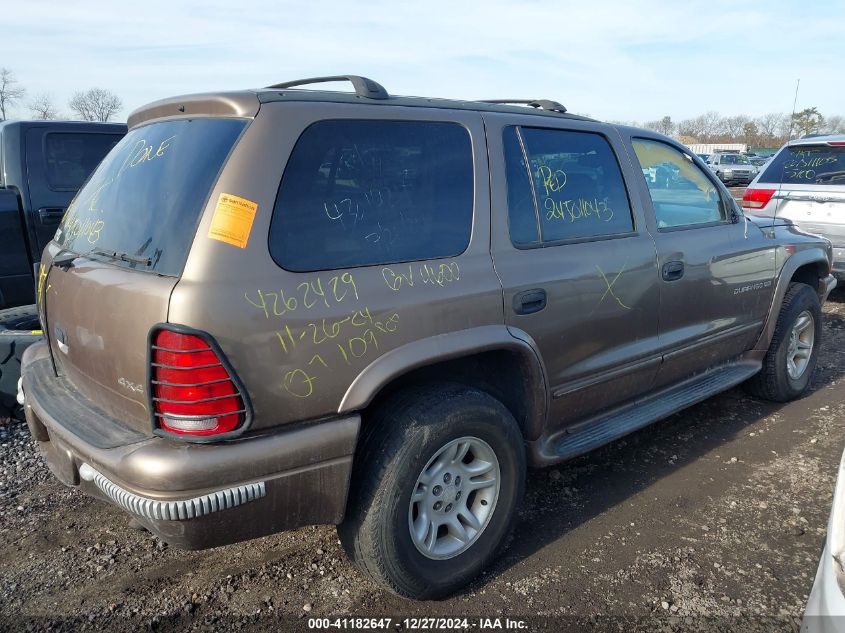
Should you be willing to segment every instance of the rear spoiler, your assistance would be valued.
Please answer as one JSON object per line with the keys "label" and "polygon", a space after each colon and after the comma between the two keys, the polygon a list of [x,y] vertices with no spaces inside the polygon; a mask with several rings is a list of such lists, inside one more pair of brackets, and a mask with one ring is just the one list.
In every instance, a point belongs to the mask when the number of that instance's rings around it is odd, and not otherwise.
{"label": "rear spoiler", "polygon": [[789,147],[804,146],[812,146],[845,147],[845,139],[826,139],[815,137],[805,137],[791,141],[787,144]]}
{"label": "rear spoiler", "polygon": [[257,114],[260,104],[255,92],[249,91],[238,91],[236,92],[210,93],[190,94],[156,101],[141,107],[132,112],[128,118],[128,125],[130,129],[153,120],[162,119],[192,118],[203,117],[245,117],[252,118]]}

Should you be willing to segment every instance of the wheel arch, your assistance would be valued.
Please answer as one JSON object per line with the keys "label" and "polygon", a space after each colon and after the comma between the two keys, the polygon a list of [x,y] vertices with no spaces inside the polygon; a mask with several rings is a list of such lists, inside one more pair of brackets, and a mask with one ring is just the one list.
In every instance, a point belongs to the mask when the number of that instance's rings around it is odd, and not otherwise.
{"label": "wheel arch", "polygon": [[545,425],[549,398],[548,382],[540,355],[533,340],[524,331],[500,325],[478,327],[419,340],[399,347],[381,356],[363,370],[350,385],[339,406],[338,413],[344,414],[376,406],[393,393],[406,386],[426,382],[448,381],[459,382],[480,388],[500,400],[515,417],[526,440],[531,441],[540,436]]}
{"label": "wheel arch", "polygon": [[820,247],[798,251],[787,259],[778,276],[772,302],[763,329],[754,349],[763,351],[767,350],[773,336],[780,310],[785,296],[790,284],[794,282],[804,283],[812,287],[823,299],[823,279],[830,273],[830,266],[825,251]]}

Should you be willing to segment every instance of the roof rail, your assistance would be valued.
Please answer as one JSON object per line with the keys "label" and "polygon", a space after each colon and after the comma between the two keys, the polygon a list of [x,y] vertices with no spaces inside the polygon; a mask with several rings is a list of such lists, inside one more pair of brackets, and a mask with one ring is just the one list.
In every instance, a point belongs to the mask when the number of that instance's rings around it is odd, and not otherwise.
{"label": "roof rail", "polygon": [[284,89],[304,85],[329,82],[346,81],[351,82],[355,90],[357,96],[373,99],[388,99],[389,95],[384,87],[369,78],[355,75],[344,75],[340,76],[336,76],[316,77],[285,82],[265,87],[271,89]]}
{"label": "roof rail", "polygon": [[562,113],[566,113],[567,109],[561,104],[555,101],[543,99],[526,100],[506,99],[498,99],[496,100],[479,100],[483,103],[498,104],[512,104],[527,105],[535,108]]}

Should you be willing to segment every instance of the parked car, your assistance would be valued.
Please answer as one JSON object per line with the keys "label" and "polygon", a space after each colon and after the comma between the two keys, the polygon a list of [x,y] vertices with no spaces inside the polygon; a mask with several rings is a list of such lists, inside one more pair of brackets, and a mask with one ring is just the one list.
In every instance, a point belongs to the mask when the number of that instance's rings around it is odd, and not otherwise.
{"label": "parked car", "polygon": [[821,235],[832,242],[834,255],[833,272],[840,281],[845,281],[845,135],[827,135],[793,140],[784,145],[749,186],[741,204],[755,214],[788,218],[805,231]]}
{"label": "parked car", "polygon": [[33,304],[40,257],[43,248],[52,238],[72,197],[104,156],[126,133],[126,125],[59,121],[7,121],[0,124],[0,416],[19,413],[16,397],[22,354],[28,346],[39,339],[41,335],[37,312]]}
{"label": "parked car", "polygon": [[749,162],[760,171],[762,167],[766,165],[770,161],[771,157],[763,156],[749,156]]}
{"label": "parked car", "polygon": [[[784,402],[801,395],[810,381],[822,336],[820,306],[834,286],[829,242],[799,230],[790,222],[746,218],[723,185],[681,144],[648,130],[614,126],[567,113],[563,105],[542,99],[523,105],[396,97],[372,80],[349,75],[356,94],[296,89],[328,78],[286,82],[261,90],[185,96],[156,102],[131,114],[129,134],[112,150],[79,194],[45,253],[39,307],[47,338],[25,352],[21,395],[30,429],[57,478],[120,507],[165,541],[184,548],[212,547],[313,523],[336,524],[345,549],[364,574],[394,593],[417,598],[441,597],[463,586],[491,561],[506,540],[523,492],[527,464],[540,467],[572,458],[742,382],[761,397]],[[643,175],[661,173],[658,187]]]}
{"label": "parked car", "polygon": [[127,126],[122,124],[58,121],[7,121],[0,124],[0,309],[32,304],[35,296],[35,269],[45,245],[52,239],[69,203],[79,188],[106,154],[126,134]]}
{"label": "parked car", "polygon": [[710,156],[710,154],[702,153],[697,154],[697,155],[703,162],[707,163]]}
{"label": "parked car", "polygon": [[801,628],[802,633],[842,633],[845,629],[845,572],[843,562],[845,555],[845,474],[845,454],[840,462],[824,547],[806,608]]}
{"label": "parked car", "polygon": [[751,182],[758,172],[745,156],[737,153],[722,153],[716,152],[709,157],[708,164],[720,180],[728,186],[746,185]]}

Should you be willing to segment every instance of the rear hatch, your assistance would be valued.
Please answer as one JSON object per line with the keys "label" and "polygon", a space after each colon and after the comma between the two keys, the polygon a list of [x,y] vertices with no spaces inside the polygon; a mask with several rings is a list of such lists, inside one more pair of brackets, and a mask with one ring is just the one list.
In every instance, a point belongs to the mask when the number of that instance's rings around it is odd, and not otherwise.
{"label": "rear hatch", "polygon": [[197,118],[155,122],[132,130],[107,156],[75,198],[45,255],[39,287],[42,311],[56,371],[92,403],[110,415],[146,432],[151,429],[147,398],[148,338],[151,327],[167,320],[170,295],[181,274],[207,197],[247,121],[233,118]]}
{"label": "rear hatch", "polygon": [[771,204],[767,205],[767,214],[790,219],[804,230],[827,237],[836,246],[845,248],[845,141],[816,141],[807,139],[785,146],[766,167],[755,183],[754,187],[774,190],[771,200]]}

